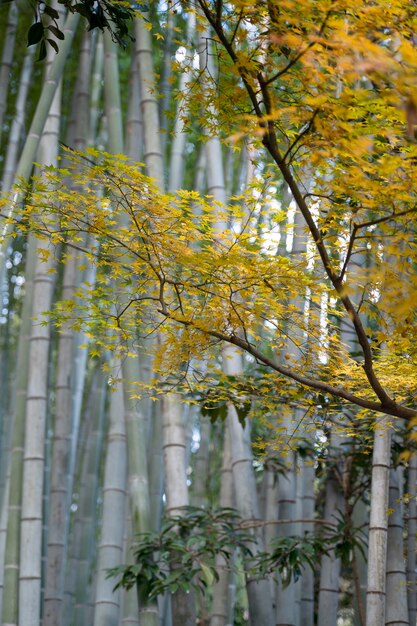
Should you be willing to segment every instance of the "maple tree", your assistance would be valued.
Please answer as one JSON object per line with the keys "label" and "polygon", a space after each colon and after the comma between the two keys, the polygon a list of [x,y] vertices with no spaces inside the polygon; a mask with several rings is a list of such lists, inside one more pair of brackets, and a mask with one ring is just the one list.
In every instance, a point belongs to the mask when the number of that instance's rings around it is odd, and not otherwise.
{"label": "maple tree", "polygon": [[[159,314],[187,327],[176,342],[176,331],[166,331],[173,343],[169,354],[199,351],[209,336],[235,344],[269,367],[303,385],[340,398],[365,408],[408,419],[417,415],[413,406],[416,353],[414,345],[416,284],[414,266],[416,204],[413,189],[416,147],[410,136],[408,108],[413,101],[412,81],[417,62],[413,36],[416,17],[414,8],[398,2],[392,5],[360,3],[353,8],[346,3],[285,3],[278,9],[262,2],[256,9],[242,2],[210,5],[202,0],[200,10],[213,29],[220,68],[218,83],[200,93],[211,105],[197,110],[202,124],[211,123],[203,114],[214,107],[225,141],[232,141],[237,150],[245,137],[264,147],[292,194],[315,247],[296,260],[264,254],[254,225],[263,209],[254,192],[231,200],[231,207],[213,210],[207,201],[188,191],[172,197],[162,195],[133,166],[106,158],[83,175],[83,191],[72,214],[64,189],[59,190],[62,219],[72,222],[72,228],[95,232],[103,243],[99,261],[123,281],[125,309],[114,317],[114,323],[131,328],[154,305]],[[312,294],[308,325],[310,334],[320,340],[318,308],[325,292],[333,302],[328,312],[330,341],[328,362],[320,365],[320,377],[314,376],[321,350],[311,341],[304,362],[282,364],[261,346],[268,343],[275,353],[281,349],[284,335],[291,334],[291,325],[303,327],[302,311],[292,311],[288,303],[302,284]],[[351,357],[337,339],[336,326],[348,325],[357,338],[362,356]],[[105,184],[115,196],[111,216],[104,214],[94,195],[94,187]],[[125,266],[117,261],[126,252],[131,257],[138,284],[123,275]],[[131,224],[112,234],[118,212],[125,212]],[[270,188],[282,184],[272,169],[269,180],[258,182]],[[284,223],[285,215],[278,210],[268,215],[269,223]],[[192,81],[188,105],[195,108],[197,83]],[[260,341],[259,326],[267,320],[273,326]],[[37,209],[50,201],[41,199],[38,191],[33,200]],[[222,221],[231,225],[219,234],[215,225]],[[200,204],[199,217],[193,217],[191,203]],[[217,103],[210,102],[217,87],[220,95]],[[52,174],[56,183],[62,173]]]}
{"label": "maple tree", "polygon": [[[279,409],[278,419],[266,427],[257,448],[281,453],[286,448],[317,459],[320,442],[307,430],[287,438],[282,425],[288,414],[295,431],[309,410],[325,433],[323,447],[344,449],[352,483],[345,493],[346,529],[351,524],[352,500],[360,497],[371,470],[368,458],[373,425],[386,437],[393,423],[399,438],[414,439],[416,379],[415,172],[415,9],[404,2],[280,2],[202,2],[174,4],[178,19],[176,46],[192,39],[182,33],[195,11],[200,48],[207,47],[207,66],[194,69],[194,43],[173,61],[172,86],[183,85],[176,114],[198,145],[219,137],[225,151],[252,159],[254,176],[242,192],[235,190],[224,203],[195,190],[188,172],[184,189],[167,195],[163,190],[163,176],[147,177],[143,165],[93,149],[85,155],[67,150],[65,167],[45,169],[30,190],[24,186],[25,208],[12,218],[15,235],[33,233],[41,239],[40,255],[53,273],[53,257],[74,263],[79,274],[94,264],[98,275],[55,305],[52,316],[58,326],[87,333],[92,358],[117,352],[124,364],[138,354],[138,344],[152,352],[155,380],[138,382],[113,369],[108,376],[112,389],[127,384],[131,401],[150,396],[156,400],[160,390],[182,389],[201,405],[202,417],[223,418],[234,411],[242,423],[257,410],[266,420]],[[219,370],[229,356],[222,347],[226,342],[247,353],[245,374],[229,375]],[[143,68],[142,92],[149,100],[155,96],[151,73]],[[374,460],[374,468],[390,468],[390,442],[383,461]],[[371,501],[380,501],[385,524],[389,505],[373,491]],[[397,443],[400,460],[408,460],[414,451]],[[321,462],[330,475],[340,458]],[[351,448],[336,438],[341,431],[353,440]],[[406,419],[408,432],[403,434],[400,420],[384,419],[384,415]],[[160,155],[154,145],[145,144],[144,154]],[[289,542],[289,512],[281,513]],[[296,212],[295,226],[289,221],[288,203]],[[123,412],[113,393],[114,416]],[[147,122],[147,133],[157,135],[156,124]],[[287,458],[281,469],[289,474],[291,462]],[[8,199],[3,199],[1,213],[8,213]],[[290,238],[296,240],[291,252],[285,249]],[[383,620],[369,618],[371,626]]]}
{"label": "maple tree", "polygon": [[[92,151],[89,156],[98,159],[95,166],[74,154],[75,166],[83,165],[81,172],[71,171],[71,178],[82,191],[79,195],[61,183],[68,170],[46,171],[44,181],[39,180],[26,208],[24,226],[29,225],[55,245],[65,241],[71,246],[83,248],[83,233],[95,234],[96,246],[84,250],[98,265],[100,279],[96,288],[81,292],[84,310],[76,311],[75,302],[61,302],[55,312],[60,324],[67,317],[80,327],[84,316],[98,342],[109,346],[109,328],[114,336],[110,346],[116,347],[124,339],[128,350],[130,338],[138,331],[143,336],[167,319],[161,330],[165,340],[160,352],[160,369],[169,372],[213,347],[213,339],[229,342],[251,354],[258,362],[304,386],[340,398],[364,408],[407,418],[414,417],[413,399],[415,392],[415,351],[412,340],[416,320],[409,308],[414,296],[414,277],[405,228],[414,212],[413,206],[394,216],[357,221],[352,227],[347,255],[354,256],[356,231],[363,231],[358,238],[370,261],[354,278],[367,287],[361,294],[360,313],[349,297],[349,284],[336,276],[336,269],[327,268],[337,287],[325,282],[320,272],[308,270],[312,252],[293,258],[263,252],[254,219],[259,211],[267,211],[272,225],[285,219],[284,211],[265,208],[253,192],[231,199],[229,207],[219,207],[194,192],[181,191],[174,195],[166,195],[158,191],[136,164]],[[336,300],[328,312],[329,356],[324,360],[320,332],[320,304],[323,294],[334,295],[336,290],[362,340],[363,357],[350,356],[337,331],[344,318]],[[311,337],[303,357],[281,363],[274,355],[283,349],[288,335],[299,335],[300,328]],[[312,293],[308,325],[302,312],[288,304],[301,288]],[[392,301],[409,283],[409,288],[401,306],[393,307]],[[339,246],[340,232],[323,237],[328,246]],[[103,186],[108,189],[109,207],[105,209],[99,195]],[[391,274],[400,272],[393,263],[394,258],[401,268],[401,282],[390,282]],[[110,277],[119,281],[114,297],[108,293]],[[363,324],[361,315],[379,320],[377,330],[372,329],[372,321]],[[346,258],[339,272],[348,275],[351,258]],[[341,266],[340,252],[333,249],[334,267]],[[390,265],[385,262],[386,246],[390,248]],[[329,216],[330,208],[323,220],[337,219]],[[220,233],[218,226],[219,220],[225,225]],[[386,240],[383,254],[378,248]],[[373,228],[378,223],[377,241]],[[384,342],[384,350],[375,345]],[[178,324],[185,328],[178,334]],[[396,398],[391,400],[386,389]]]}

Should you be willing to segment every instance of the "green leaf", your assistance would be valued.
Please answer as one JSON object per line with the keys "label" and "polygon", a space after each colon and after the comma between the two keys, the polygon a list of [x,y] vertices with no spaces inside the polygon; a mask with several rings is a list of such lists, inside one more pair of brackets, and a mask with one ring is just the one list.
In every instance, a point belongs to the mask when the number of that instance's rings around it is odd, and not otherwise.
{"label": "green leaf", "polygon": [[[44,34],[44,28],[41,22],[36,22],[29,28],[28,35],[28,41],[27,46],[35,45],[39,43],[42,39]],[[41,60],[40,58],[37,60]],[[46,50],[45,55],[46,57]]]}
{"label": "green leaf", "polygon": [[45,5],[44,8],[44,13],[46,14],[53,19],[59,19],[59,14],[57,10],[52,7],[48,5]]}
{"label": "green leaf", "polygon": [[56,41],[49,38],[45,41],[47,41],[55,51],[57,54],[59,50],[57,43],[56,42]]}
{"label": "green leaf", "polygon": [[46,51],[46,45],[44,40],[42,40],[40,46],[39,51],[39,55],[37,59],[38,62],[43,61],[46,57],[47,52]]}
{"label": "green leaf", "polygon": [[57,39],[64,40],[65,38],[64,33],[54,25],[49,25],[48,28],[55,36]]}
{"label": "green leaf", "polygon": [[209,588],[213,585],[215,578],[214,574],[211,568],[205,564],[200,562],[200,566],[202,571],[202,575]]}

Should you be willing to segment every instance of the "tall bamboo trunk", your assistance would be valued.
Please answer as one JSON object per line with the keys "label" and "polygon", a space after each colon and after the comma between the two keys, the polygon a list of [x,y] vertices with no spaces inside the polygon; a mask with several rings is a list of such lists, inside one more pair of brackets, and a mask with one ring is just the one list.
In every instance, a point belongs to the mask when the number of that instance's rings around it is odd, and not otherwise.
{"label": "tall bamboo trunk", "polygon": [[389,487],[389,500],[388,505],[390,513],[388,520],[386,586],[387,593],[385,626],[409,626],[407,598],[406,573],[404,556],[403,533],[403,468],[400,466],[390,470]]}
{"label": "tall bamboo trunk", "polygon": [[407,490],[409,495],[408,506],[407,550],[407,582],[408,604],[409,618],[410,626],[415,626],[417,619],[417,601],[416,550],[417,522],[417,453],[414,452],[411,456],[408,471],[408,486]]}
{"label": "tall bamboo trunk", "polygon": [[95,587],[96,543],[99,491],[101,480],[101,468],[104,444],[105,424],[105,404],[107,385],[102,372],[95,371],[93,375],[90,393],[83,409],[83,432],[78,440],[79,448],[78,456],[80,465],[79,478],[75,483],[76,503],[76,509],[69,541],[67,569],[65,580],[64,611],[63,626],[74,623],[78,626],[91,626],[93,619],[92,603],[94,599],[92,593]]}
{"label": "tall bamboo trunk", "polygon": [[7,19],[2,56],[0,66],[0,145],[4,124],[4,118],[6,110],[7,102],[8,87],[11,74],[11,69],[13,61],[14,48],[18,18],[18,7],[17,3],[13,2],[10,5]]}
{"label": "tall bamboo trunk", "polygon": [[26,287],[21,316],[21,326],[18,344],[17,371],[17,378],[15,386],[15,394],[12,433],[12,442],[10,464],[10,473],[9,496],[7,506],[7,527],[5,544],[3,601],[2,610],[2,623],[17,625],[18,619],[20,540],[20,529],[22,496],[23,454],[25,435],[25,424],[26,402],[29,362],[29,343],[31,327],[34,270],[35,266],[37,242],[33,236],[29,236],[25,273]]}
{"label": "tall bamboo trunk", "polygon": [[[186,469],[186,442],[180,398],[176,394],[170,393],[163,396],[161,401],[163,420],[163,448],[165,476],[166,511],[168,515],[183,515],[185,506],[189,504]],[[172,610],[172,626],[195,626],[196,619],[194,594],[179,590],[171,596]],[[173,563],[171,567],[176,568],[180,567],[180,563]]]}
{"label": "tall bamboo trunk", "polygon": [[[336,557],[334,549],[330,549],[328,554],[323,555],[321,559],[319,596],[318,613],[318,626],[331,626],[337,623],[337,618],[339,603],[340,579],[341,566],[340,559]],[[340,487],[340,483],[337,479],[336,475],[337,469],[329,469],[329,475],[326,482],[325,507],[324,518],[329,525],[334,525],[337,521],[337,517],[343,509],[343,495]],[[340,448],[341,439],[333,429],[331,434],[330,445],[330,455],[337,453]]]}
{"label": "tall bamboo trunk", "polygon": [[[127,459],[125,422],[123,392],[120,385],[110,392],[110,421],[107,439],[107,447],[104,478],[101,534],[98,552],[97,572],[95,598],[94,626],[103,626],[103,624],[118,624],[120,617],[120,590],[113,591],[114,580],[107,577],[107,570],[122,564],[124,527],[124,515],[126,504]],[[119,371],[120,363],[114,370]]]}
{"label": "tall bamboo trunk", "polygon": [[[48,401],[48,389],[50,329],[49,321],[43,325],[45,312],[50,309],[53,294],[54,280],[51,272],[55,264],[52,253],[45,263],[40,254],[42,247],[50,254],[49,244],[39,244],[35,273],[33,299],[33,319],[30,339],[28,388],[26,406],[25,442],[23,460],[23,480],[19,596],[19,624],[31,626],[39,623],[41,612],[41,574],[44,479],[46,422]],[[39,161],[47,165],[56,165],[58,152],[58,139],[60,116],[60,89],[54,89],[54,96],[46,123],[44,136],[39,146]],[[53,60],[47,69],[45,84],[49,81],[53,67]]]}
{"label": "tall bamboo trunk", "polygon": [[[214,584],[213,591],[213,603],[210,621],[210,626],[225,626],[233,623],[233,614],[236,582],[234,573],[229,569],[230,565],[226,561],[223,556],[219,554],[216,558],[216,568],[218,576],[218,581]],[[231,508],[235,506],[234,495],[230,433],[227,423],[226,422],[224,434],[223,453],[221,472],[221,481],[219,503],[220,507]]]}
{"label": "tall bamboo trunk", "polygon": [[[70,497],[72,484],[71,469],[71,450],[73,427],[74,372],[85,373],[82,367],[75,368],[74,332],[67,321],[60,330],[58,344],[54,430],[52,446],[51,479],[49,502],[48,544],[43,626],[60,626],[62,619],[65,568],[66,568]],[[85,148],[85,138],[87,134],[87,110],[90,56],[89,47],[84,46],[88,36],[84,35],[80,55],[80,72],[77,79],[74,101],[74,110],[81,112],[72,125],[74,138],[68,142],[77,149]],[[71,248],[66,251],[66,259],[61,297],[65,301],[73,300],[77,284],[77,274],[79,253]]]}
{"label": "tall bamboo trunk", "polygon": [[366,616],[366,626],[374,626],[378,624],[385,624],[386,594],[387,527],[388,523],[387,517],[391,444],[391,436],[389,418],[383,417],[378,420],[375,430],[372,466],[372,479],[371,504],[369,530],[367,599]]}
{"label": "tall bamboo trunk", "polygon": [[32,46],[27,49],[23,63],[16,100],[15,111],[10,131],[8,135],[8,141],[2,180],[2,192],[6,193],[10,190],[15,178],[15,171],[18,158],[18,151],[24,127],[27,98],[33,72],[33,66],[35,47]]}

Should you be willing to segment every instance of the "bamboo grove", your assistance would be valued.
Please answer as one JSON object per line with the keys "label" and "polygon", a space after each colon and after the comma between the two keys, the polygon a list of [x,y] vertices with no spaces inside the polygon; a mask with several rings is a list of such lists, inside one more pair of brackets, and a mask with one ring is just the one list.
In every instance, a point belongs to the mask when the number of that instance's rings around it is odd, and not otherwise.
{"label": "bamboo grove", "polygon": [[15,0],[0,5],[4,27],[0,36],[1,315],[0,476],[0,605],[2,625],[28,626],[195,626],[380,626],[416,625],[417,449],[416,305],[417,11],[408,1],[294,0],[201,0],[139,4],[96,2],[21,3]]}

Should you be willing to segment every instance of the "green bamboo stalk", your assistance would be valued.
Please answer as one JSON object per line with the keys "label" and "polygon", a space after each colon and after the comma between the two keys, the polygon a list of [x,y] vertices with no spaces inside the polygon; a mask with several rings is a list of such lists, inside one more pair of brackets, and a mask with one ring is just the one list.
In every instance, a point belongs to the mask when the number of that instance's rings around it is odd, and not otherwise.
{"label": "green bamboo stalk", "polygon": [[15,110],[11,127],[8,137],[8,142],[4,168],[3,171],[2,192],[6,193],[10,190],[15,178],[15,174],[19,148],[25,120],[26,105],[29,88],[33,74],[33,66],[35,47],[33,46],[27,48],[20,77],[18,91],[16,99]]}
{"label": "green bamboo stalk", "polygon": [[[126,357],[121,364],[123,381],[120,385],[123,392],[125,412],[127,444],[128,491],[129,495],[131,528],[133,536],[142,532],[147,532],[151,530],[146,440],[147,420],[136,400],[131,399],[129,391],[129,383],[136,381],[139,377],[138,360],[131,357]],[[122,124],[117,55],[117,48],[107,33],[104,37],[105,63],[105,104],[109,130],[109,148],[112,153],[123,152]],[[158,622],[157,604],[153,602],[143,602],[139,604],[140,626],[156,626]],[[119,289],[116,283],[113,288]]]}
{"label": "green bamboo stalk", "polygon": [[136,51],[140,80],[140,88],[141,104],[144,138],[144,159],[147,169],[148,175],[153,178],[160,189],[164,190],[164,180],[163,157],[160,139],[160,131],[158,107],[158,103],[154,88],[155,80],[152,57],[152,49],[150,33],[146,27],[143,18],[137,18],[135,21]]}
{"label": "green bamboo stalk", "polygon": [[[25,445],[23,459],[23,482],[19,592],[19,622],[28,626],[38,625],[41,614],[42,540],[46,426],[48,399],[48,385],[50,325],[45,313],[51,306],[54,283],[52,272],[55,262],[52,254],[44,261],[39,253],[43,250],[50,252],[48,243],[39,243],[34,282],[33,303],[33,317],[30,340],[28,389],[26,405]],[[60,89],[56,89],[45,127],[45,133],[42,141],[39,145],[39,161],[48,165],[56,165],[58,152],[58,136],[60,117]],[[46,84],[53,66],[53,61],[46,72]]]}
{"label": "green bamboo stalk", "polygon": [[75,624],[79,626],[91,626],[93,617],[90,602],[94,583],[96,551],[97,505],[100,483],[100,469],[103,450],[103,442],[105,431],[105,403],[107,386],[103,373],[97,370],[93,374],[93,379],[87,403],[83,411],[83,427],[80,433],[79,457],[81,466],[79,479],[74,487],[78,495],[72,531],[70,538],[70,546],[64,600],[64,625]]}
{"label": "green bamboo stalk", "polygon": [[[234,599],[231,590],[235,585],[234,578],[234,574],[228,570],[226,561],[223,555],[217,555],[216,560],[216,568],[218,576],[218,580],[213,587],[213,603],[210,620],[210,626],[225,626],[233,620],[230,614],[234,606],[230,606]],[[223,450],[223,457],[221,471],[221,482],[219,504],[222,507],[231,508],[235,506],[234,497],[231,449],[230,436],[230,432],[226,422],[224,435]]]}
{"label": "green bamboo stalk", "polygon": [[123,126],[121,108],[119,81],[117,46],[113,41],[109,32],[107,30],[104,34],[104,80],[105,106],[107,122],[108,136],[108,143],[110,151],[114,154],[123,154]]}
{"label": "green bamboo stalk", "polygon": [[407,585],[408,599],[409,621],[411,625],[417,622],[417,601],[416,586],[417,582],[416,571],[416,549],[417,527],[417,453],[413,452],[410,459],[408,471],[408,518],[407,541]]}
{"label": "green bamboo stalk", "polygon": [[138,67],[135,48],[132,45],[132,52],[131,67],[129,75],[129,92],[125,139],[126,152],[134,161],[138,161],[142,158],[143,146],[143,127],[140,109],[140,84]]}
{"label": "green bamboo stalk", "polygon": [[20,529],[23,467],[23,454],[25,430],[25,419],[29,358],[29,342],[32,310],[34,270],[36,257],[36,240],[30,235],[28,245],[25,275],[25,293],[21,317],[21,327],[19,335],[17,366],[17,378],[15,390],[15,401],[10,468],[10,481],[7,520],[6,545],[4,567],[4,585],[2,615],[2,623],[16,625],[18,621],[18,590],[20,547]]}
{"label": "green bamboo stalk", "polygon": [[406,571],[404,555],[403,534],[404,525],[403,520],[403,477],[404,469],[401,465],[390,470],[389,489],[389,500],[388,505],[390,512],[388,521],[387,552],[386,587],[387,592],[386,609],[386,626],[409,626]]}
{"label": "green bamboo stalk", "polygon": [[378,624],[385,624],[386,598],[386,558],[387,554],[388,506],[389,478],[391,446],[391,435],[390,418],[383,416],[378,419],[375,430],[372,469],[372,491],[369,530],[367,600],[366,609],[366,626],[374,626]]}
{"label": "green bamboo stalk", "polygon": [[103,34],[100,32],[94,31],[95,42],[94,51],[95,52],[93,66],[91,81],[91,93],[89,111],[89,126],[88,145],[94,145],[97,139],[99,118],[100,114],[100,103],[102,88],[103,76],[104,54]]}
{"label": "green bamboo stalk", "polygon": [[7,20],[2,56],[0,67],[0,145],[3,130],[4,118],[6,110],[7,102],[8,87],[10,79],[14,52],[14,47],[18,17],[18,6],[17,2],[11,2],[9,10]]}
{"label": "green bamboo stalk", "polygon": [[[120,512],[124,512],[126,504],[126,484],[127,474],[126,451],[126,436],[124,412],[123,391],[119,385],[110,393],[110,423],[107,441],[107,448],[103,489],[102,525],[98,556],[95,601],[94,626],[103,626],[103,624],[118,624],[120,617],[120,590],[113,591],[114,581],[107,578],[107,570],[122,563],[124,527],[124,516],[120,517]],[[118,363],[114,370],[120,372],[120,363]]]}
{"label": "green bamboo stalk", "polygon": [[[86,350],[82,350],[84,359],[75,366],[74,359],[75,335],[70,323],[64,321],[58,336],[58,352],[56,368],[56,387],[54,433],[52,447],[52,463],[50,496],[48,545],[43,622],[45,626],[60,626],[62,619],[64,592],[64,581],[66,562],[70,496],[72,489],[72,474],[73,470],[71,445],[73,440],[77,440],[77,433],[79,420],[74,418],[74,377],[78,376],[78,382],[84,382]],[[87,135],[90,65],[90,36],[87,32],[83,37],[80,52],[80,71],[77,77],[74,99],[74,110],[80,113],[71,125],[75,149],[84,149]],[[73,299],[77,285],[79,253],[70,247],[66,252],[66,256],[61,297],[64,301]],[[76,390],[81,397],[82,388]]]}

